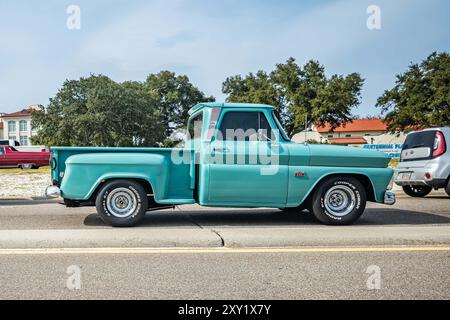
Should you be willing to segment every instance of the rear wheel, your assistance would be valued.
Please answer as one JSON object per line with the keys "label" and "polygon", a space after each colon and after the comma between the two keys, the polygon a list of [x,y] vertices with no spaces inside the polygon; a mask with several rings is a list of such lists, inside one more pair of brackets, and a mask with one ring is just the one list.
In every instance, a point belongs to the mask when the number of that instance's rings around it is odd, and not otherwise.
{"label": "rear wheel", "polygon": [[102,187],[96,198],[96,205],[97,211],[103,221],[111,226],[120,227],[130,227],[136,225],[142,221],[148,208],[148,201],[146,193],[142,185],[136,182],[129,180],[113,180]]}
{"label": "rear wheel", "polygon": [[450,179],[449,179],[446,186],[445,190],[448,196],[450,196]]}
{"label": "rear wheel", "polygon": [[316,189],[312,197],[310,206],[315,218],[322,223],[329,225],[348,225],[354,223],[363,213],[365,209],[367,198],[366,192],[364,186],[356,179],[352,177],[340,176],[336,176],[328,179],[322,182]]}
{"label": "rear wheel", "polygon": [[412,186],[406,185],[408,186],[403,186],[403,189],[406,194],[412,197],[424,197],[428,195],[432,191],[432,187],[424,186]]}

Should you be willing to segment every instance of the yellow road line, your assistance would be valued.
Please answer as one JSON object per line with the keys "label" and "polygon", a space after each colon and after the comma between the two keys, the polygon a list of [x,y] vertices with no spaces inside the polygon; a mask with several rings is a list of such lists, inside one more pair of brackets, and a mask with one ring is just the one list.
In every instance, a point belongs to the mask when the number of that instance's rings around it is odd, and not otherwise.
{"label": "yellow road line", "polygon": [[216,254],[263,253],[322,253],[351,252],[355,253],[360,252],[423,252],[446,251],[450,251],[450,246],[431,246],[409,247],[320,247],[296,248],[185,248],[169,249],[147,248],[57,248],[35,249],[0,249],[0,255],[39,255],[62,254]]}

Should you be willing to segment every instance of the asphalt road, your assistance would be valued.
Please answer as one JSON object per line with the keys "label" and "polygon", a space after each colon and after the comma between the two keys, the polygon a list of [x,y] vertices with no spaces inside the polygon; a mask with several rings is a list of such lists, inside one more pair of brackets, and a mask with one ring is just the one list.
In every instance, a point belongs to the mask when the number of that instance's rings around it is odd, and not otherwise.
{"label": "asphalt road", "polygon": [[[307,213],[293,214],[271,209],[217,209],[182,206],[176,209],[149,213],[142,226],[130,229],[115,229],[105,226],[94,213],[95,208],[66,208],[54,202],[0,201],[0,299],[16,298],[49,299],[73,298],[128,299],[333,299],[450,299],[450,198],[435,194],[422,200],[401,196],[396,206],[390,207],[371,204],[363,217],[356,225],[348,227],[328,227],[317,224]],[[81,273],[80,290],[69,290],[66,281],[72,274],[66,273],[69,266],[79,266]],[[367,287],[367,281],[375,269],[379,271],[380,288]]]}

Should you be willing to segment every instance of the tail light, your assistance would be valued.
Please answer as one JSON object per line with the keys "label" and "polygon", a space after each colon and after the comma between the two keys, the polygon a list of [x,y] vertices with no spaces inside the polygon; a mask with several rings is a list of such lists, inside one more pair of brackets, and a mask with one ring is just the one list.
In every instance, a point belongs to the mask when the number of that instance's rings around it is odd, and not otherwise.
{"label": "tail light", "polygon": [[446,144],[444,136],[442,132],[438,131],[436,133],[433,152],[433,158],[436,157],[437,157],[445,153],[446,151]]}

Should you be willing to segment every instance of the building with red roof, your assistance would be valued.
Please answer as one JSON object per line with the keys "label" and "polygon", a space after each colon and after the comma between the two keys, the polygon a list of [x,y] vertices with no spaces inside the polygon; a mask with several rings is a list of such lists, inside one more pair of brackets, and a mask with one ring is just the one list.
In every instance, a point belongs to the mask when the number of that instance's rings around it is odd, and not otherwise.
{"label": "building with red roof", "polygon": [[343,124],[332,130],[331,124],[327,123],[323,126],[314,126],[305,134],[305,132],[301,132],[294,136],[293,141],[301,143],[305,141],[305,135],[307,140],[314,140],[321,143],[326,143],[344,145],[351,145],[358,146],[368,144],[393,143],[403,143],[404,139],[404,134],[396,135],[388,133],[388,128],[382,119],[374,118],[376,119],[359,119]]}
{"label": "building with red roof", "polygon": [[21,146],[31,146],[31,137],[37,132],[31,126],[31,115],[33,110],[39,110],[43,107],[39,105],[32,105],[25,109],[16,112],[5,114],[0,114],[0,139],[6,139],[18,141],[20,142]]}

